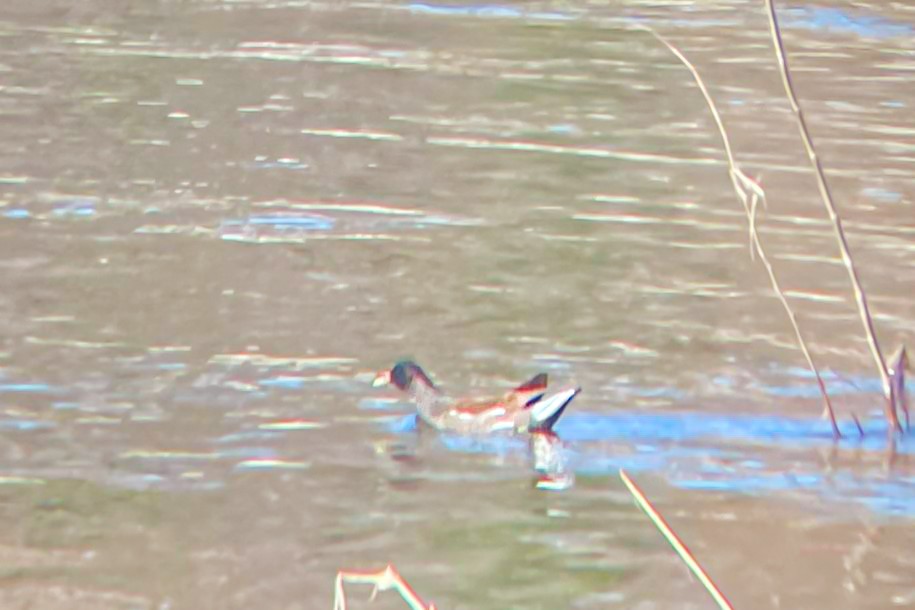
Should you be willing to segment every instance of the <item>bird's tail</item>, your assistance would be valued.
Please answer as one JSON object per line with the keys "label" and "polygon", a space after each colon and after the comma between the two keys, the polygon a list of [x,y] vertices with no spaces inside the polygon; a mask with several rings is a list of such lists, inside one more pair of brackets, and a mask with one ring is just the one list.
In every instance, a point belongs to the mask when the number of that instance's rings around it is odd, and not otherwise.
{"label": "bird's tail", "polygon": [[568,405],[581,390],[580,386],[560,391],[545,397],[530,406],[530,413],[529,430],[533,432],[536,431],[550,431],[556,423]]}

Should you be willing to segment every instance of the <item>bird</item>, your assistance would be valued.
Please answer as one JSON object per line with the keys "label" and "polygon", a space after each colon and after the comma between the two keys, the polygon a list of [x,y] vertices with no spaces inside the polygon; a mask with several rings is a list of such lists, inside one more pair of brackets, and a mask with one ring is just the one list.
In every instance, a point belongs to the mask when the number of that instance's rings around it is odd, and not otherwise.
{"label": "bird", "polygon": [[578,387],[569,388],[547,395],[548,377],[546,373],[539,373],[500,397],[477,399],[452,399],[443,394],[421,367],[411,360],[400,360],[391,369],[381,371],[375,376],[372,385],[376,387],[391,385],[408,394],[415,404],[420,419],[434,429],[470,435],[478,435],[506,431],[518,433],[550,432],[567,406],[582,389]]}

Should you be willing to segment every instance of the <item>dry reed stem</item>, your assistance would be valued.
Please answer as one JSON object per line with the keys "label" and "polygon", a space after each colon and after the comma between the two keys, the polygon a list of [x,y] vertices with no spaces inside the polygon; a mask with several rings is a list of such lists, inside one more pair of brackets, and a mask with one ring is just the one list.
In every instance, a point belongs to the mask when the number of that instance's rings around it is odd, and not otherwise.
{"label": "dry reed stem", "polygon": [[752,245],[751,254],[755,251],[767,271],[773,290],[785,310],[799,346],[811,370],[814,374],[825,405],[825,411],[831,422],[834,438],[838,439],[842,436],[837,423],[833,407],[824,382],[803,337],[796,317],[781,288],[772,266],[767,257],[757,230],[755,218],[758,201],[766,202],[765,192],[758,182],[748,177],[739,167],[734,158],[727,133],[717,108],[697,69],[677,48],[658,33],[646,27],[641,27],[650,33],[669,49],[689,70],[705,99],[717,126],[725,151],[732,184],[747,213],[749,225],[749,237]]}
{"label": "dry reed stem", "polygon": [[898,405],[905,417],[905,429],[907,433],[910,429],[910,414],[908,406],[905,378],[905,371],[907,367],[907,354],[904,346],[899,348],[896,354],[891,360],[891,365],[890,369],[891,377],[891,404],[894,406]]}
{"label": "dry reed stem", "polygon": [[779,28],[773,0],[765,0],[770,22],[770,29],[784,87],[795,115],[799,131],[808,156],[814,168],[820,194],[834,227],[835,234],[841,250],[842,258],[851,280],[859,312],[872,354],[877,364],[883,387],[886,400],[886,417],[894,430],[901,431],[896,409],[896,397],[893,393],[888,369],[877,339],[866,296],[859,279],[844,232],[843,226],[810,135],[806,122],[795,93]]}
{"label": "dry reed stem", "polygon": [[731,604],[697,561],[695,557],[651,503],[637,485],[630,478],[625,471],[621,469],[619,475],[639,506],[647,515],[655,526],[659,530],[681,559],[700,582],[722,610],[733,610]]}
{"label": "dry reed stem", "polygon": [[369,571],[350,571],[344,570],[338,571],[335,584],[334,610],[347,610],[347,606],[343,583],[370,584],[374,586],[370,599],[373,600],[379,591],[392,590],[396,591],[411,610],[436,610],[433,603],[426,604],[409,584],[402,578],[393,565],[388,565],[382,570],[373,572]]}

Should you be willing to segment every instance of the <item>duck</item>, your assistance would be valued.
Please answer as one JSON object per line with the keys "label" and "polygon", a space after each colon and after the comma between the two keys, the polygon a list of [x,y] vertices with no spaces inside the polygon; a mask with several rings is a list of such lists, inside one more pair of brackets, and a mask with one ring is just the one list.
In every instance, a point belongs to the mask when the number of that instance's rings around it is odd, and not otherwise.
{"label": "duck", "polygon": [[372,385],[376,387],[393,386],[409,395],[416,406],[418,415],[422,422],[437,430],[470,435],[477,435],[501,432],[525,433],[529,434],[550,432],[568,405],[580,391],[581,387],[572,387],[547,395],[548,374],[541,372],[500,397],[461,399],[454,399],[445,395],[418,364],[410,360],[400,360],[391,369],[381,371],[375,376]]}

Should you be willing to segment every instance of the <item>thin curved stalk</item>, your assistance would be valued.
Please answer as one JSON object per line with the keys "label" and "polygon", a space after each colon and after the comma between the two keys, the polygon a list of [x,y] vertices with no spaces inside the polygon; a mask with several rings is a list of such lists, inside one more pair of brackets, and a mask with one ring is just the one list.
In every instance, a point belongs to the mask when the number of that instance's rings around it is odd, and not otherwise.
{"label": "thin curved stalk", "polygon": [[798,344],[815,378],[824,402],[825,411],[831,422],[834,438],[838,439],[842,436],[838,426],[833,407],[824,382],[803,337],[795,314],[782,290],[772,266],[767,257],[757,230],[755,216],[758,202],[766,203],[765,193],[759,183],[747,176],[739,167],[734,158],[727,133],[714,101],[694,65],[671,43],[659,34],[648,28],[641,28],[648,31],[671,51],[690,71],[706,101],[714,119],[723,143],[732,184],[747,213],[749,226],[749,236],[751,244],[751,255],[754,251],[766,269],[772,288],[787,314]]}
{"label": "thin curved stalk", "polygon": [[817,154],[804,117],[795,93],[779,28],[773,0],[766,0],[770,24],[770,29],[784,87],[797,121],[798,128],[808,156],[814,168],[819,192],[832,222],[844,264],[850,276],[859,312],[870,348],[877,365],[881,379],[886,400],[886,417],[895,430],[901,431],[901,427],[897,416],[888,368],[877,339],[866,296],[859,279],[844,232],[843,226]]}
{"label": "thin curved stalk", "polygon": [[891,358],[890,372],[891,378],[891,401],[893,408],[897,407],[903,414],[905,419],[905,429],[907,433],[910,429],[910,411],[909,411],[906,391],[905,374],[908,363],[907,354],[904,346],[899,348],[895,356]]}

